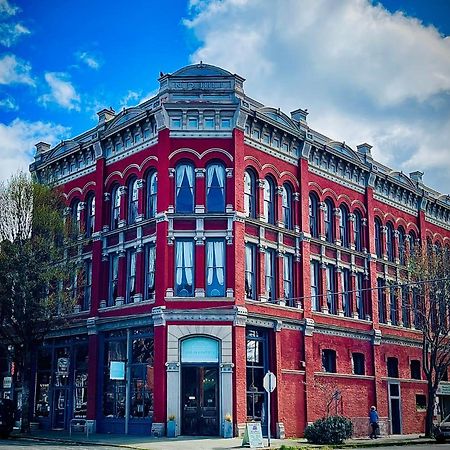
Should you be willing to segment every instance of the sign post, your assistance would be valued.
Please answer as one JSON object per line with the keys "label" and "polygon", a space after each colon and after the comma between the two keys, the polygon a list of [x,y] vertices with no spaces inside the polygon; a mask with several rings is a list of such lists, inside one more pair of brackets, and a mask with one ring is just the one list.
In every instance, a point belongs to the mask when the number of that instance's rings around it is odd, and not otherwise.
{"label": "sign post", "polygon": [[276,386],[276,377],[272,372],[268,371],[264,377],[263,382],[264,389],[265,389],[268,394],[268,447],[270,447],[271,443],[271,405],[270,403],[271,393],[275,390]]}

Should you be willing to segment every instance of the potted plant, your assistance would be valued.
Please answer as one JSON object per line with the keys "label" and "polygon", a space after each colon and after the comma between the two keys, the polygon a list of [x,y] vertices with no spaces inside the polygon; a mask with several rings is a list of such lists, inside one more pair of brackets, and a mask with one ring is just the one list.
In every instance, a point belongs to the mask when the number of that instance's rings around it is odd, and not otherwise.
{"label": "potted plant", "polygon": [[223,425],[223,437],[226,438],[232,438],[233,436],[233,429],[232,418],[231,414],[227,413],[224,418]]}
{"label": "potted plant", "polygon": [[175,415],[170,415],[168,416],[167,429],[167,437],[175,437],[176,435],[176,426]]}

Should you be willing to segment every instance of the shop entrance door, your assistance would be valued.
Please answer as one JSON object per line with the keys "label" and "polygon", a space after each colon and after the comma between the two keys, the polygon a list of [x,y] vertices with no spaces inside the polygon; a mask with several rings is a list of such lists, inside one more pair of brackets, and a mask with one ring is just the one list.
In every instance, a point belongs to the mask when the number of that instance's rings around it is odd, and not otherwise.
{"label": "shop entrance door", "polygon": [[65,429],[67,424],[68,395],[68,388],[55,388],[54,392],[53,403],[53,429]]}
{"label": "shop entrance door", "polygon": [[182,403],[181,407],[182,411],[182,434],[189,435],[219,435],[219,423],[218,416],[219,410],[218,379],[218,367],[192,366],[184,366],[182,369]]}

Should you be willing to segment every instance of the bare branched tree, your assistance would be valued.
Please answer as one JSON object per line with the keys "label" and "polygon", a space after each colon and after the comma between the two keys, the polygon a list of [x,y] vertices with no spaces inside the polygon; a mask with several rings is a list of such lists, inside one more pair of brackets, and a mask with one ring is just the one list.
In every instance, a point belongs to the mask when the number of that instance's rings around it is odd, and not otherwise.
{"label": "bare branched tree", "polygon": [[409,267],[413,290],[414,305],[412,305],[416,323],[416,327],[422,331],[423,354],[423,368],[427,382],[428,397],[425,434],[431,437],[433,430],[433,415],[437,389],[450,365],[450,249],[438,245],[434,247],[429,241],[427,245],[417,246],[409,259]]}
{"label": "bare branched tree", "polygon": [[69,276],[74,270],[64,257],[66,235],[63,216],[64,204],[58,191],[36,183],[27,175],[20,173],[7,182],[0,185],[0,338],[3,345],[11,350],[13,359],[21,375],[22,393],[22,432],[29,432],[29,424],[32,412],[30,401],[30,391],[32,384],[32,359],[37,347],[41,344],[50,331],[60,326],[66,321],[67,313],[73,311],[73,300],[65,288],[69,283]]}

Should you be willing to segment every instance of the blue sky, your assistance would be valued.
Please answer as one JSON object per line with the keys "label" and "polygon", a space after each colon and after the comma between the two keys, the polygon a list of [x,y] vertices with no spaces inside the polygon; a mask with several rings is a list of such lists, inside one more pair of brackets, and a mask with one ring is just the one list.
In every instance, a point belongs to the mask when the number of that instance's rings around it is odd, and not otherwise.
{"label": "blue sky", "polygon": [[137,0],[128,2],[87,0],[0,0],[0,181],[19,168],[26,168],[32,158],[34,144],[41,139],[54,144],[96,125],[96,111],[111,105],[116,111],[135,104],[155,92],[160,71],[171,72],[191,62],[203,61],[221,66],[246,77],[245,91],[267,105],[279,107],[288,112],[299,107],[308,108],[310,126],[337,140],[343,140],[353,147],[365,140],[373,145],[373,152],[380,161],[405,173],[419,169],[425,172],[425,182],[441,192],[450,193],[450,37],[450,1],[388,0],[378,3],[367,0],[178,0],[163,1]]}

